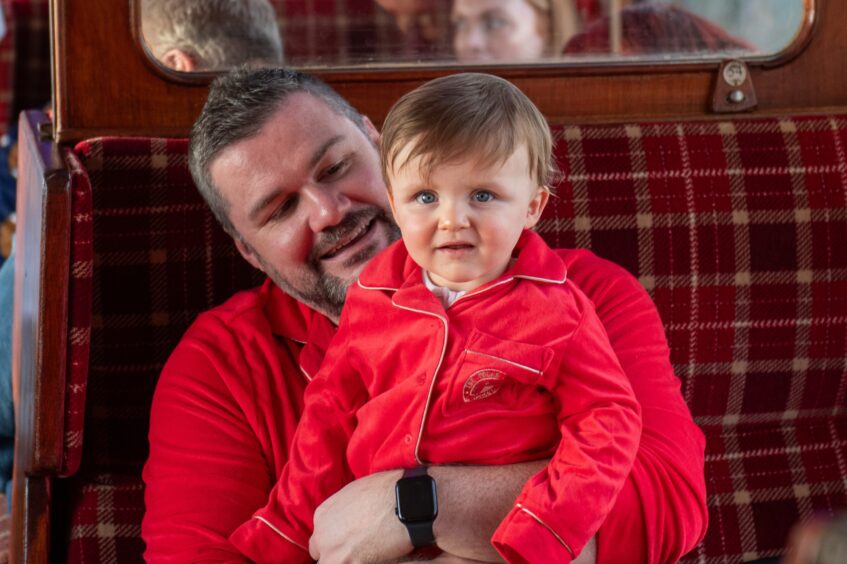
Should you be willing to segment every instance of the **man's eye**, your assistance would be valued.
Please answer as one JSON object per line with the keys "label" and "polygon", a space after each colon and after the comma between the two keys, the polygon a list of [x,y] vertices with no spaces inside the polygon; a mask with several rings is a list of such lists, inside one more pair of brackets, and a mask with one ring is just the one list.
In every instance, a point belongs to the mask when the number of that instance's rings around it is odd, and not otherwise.
{"label": "man's eye", "polygon": [[333,164],[324,170],[321,179],[330,179],[336,176],[341,173],[347,164],[347,160],[342,160]]}
{"label": "man's eye", "polygon": [[489,202],[495,199],[494,195],[490,191],[484,190],[479,190],[473,193],[472,198],[474,202],[483,203]]}
{"label": "man's eye", "polygon": [[296,195],[292,195],[285,200],[273,213],[270,217],[271,220],[277,220],[283,217],[292,211],[296,205],[297,199]]}
{"label": "man's eye", "polygon": [[430,192],[419,192],[415,197],[415,201],[420,204],[430,204],[434,203],[437,199],[434,193]]}

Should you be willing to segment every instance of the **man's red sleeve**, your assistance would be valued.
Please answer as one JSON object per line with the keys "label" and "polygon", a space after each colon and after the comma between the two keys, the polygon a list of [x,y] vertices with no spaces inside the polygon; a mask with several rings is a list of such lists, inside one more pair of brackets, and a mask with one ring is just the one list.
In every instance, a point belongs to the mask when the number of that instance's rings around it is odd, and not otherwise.
{"label": "man's red sleeve", "polygon": [[[150,454],[144,469],[146,511],[142,526],[142,536],[146,544],[145,559],[149,562],[248,562],[226,539],[231,532],[267,501],[267,495],[276,477],[275,470],[283,460],[274,460],[274,453],[287,454],[287,447],[302,408],[300,403],[305,380],[279,377],[279,365],[264,371],[258,355],[251,356],[242,349],[227,347],[224,333],[223,341],[186,338],[178,345],[162,372],[154,396],[149,434]],[[267,398],[274,407],[262,410],[255,407],[256,398]],[[269,342],[266,358],[277,358]]]}
{"label": "man's red sleeve", "polygon": [[598,535],[598,564],[623,562],[634,563],[655,563],[674,562],[697,545],[705,534],[708,520],[704,471],[704,436],[694,422],[681,394],[679,379],[674,375],[663,325],[653,302],[638,281],[622,268],[585,251],[560,251],[568,266],[570,279],[592,300],[641,408],[643,427],[641,441],[631,474]]}

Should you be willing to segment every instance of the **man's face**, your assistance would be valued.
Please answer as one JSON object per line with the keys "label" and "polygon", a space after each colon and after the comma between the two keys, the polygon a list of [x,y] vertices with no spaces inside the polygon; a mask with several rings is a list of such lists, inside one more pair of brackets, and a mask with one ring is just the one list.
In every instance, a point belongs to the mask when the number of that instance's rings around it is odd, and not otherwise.
{"label": "man's face", "polygon": [[376,148],[378,134],[372,124],[366,120],[366,131],[332,110],[325,102],[307,93],[297,93],[290,96],[256,135],[225,148],[211,164],[210,173],[214,184],[229,206],[229,218],[237,233],[236,246],[248,262],[266,273],[284,291],[336,320],[340,314],[347,289],[370,259],[400,235],[390,216]]}

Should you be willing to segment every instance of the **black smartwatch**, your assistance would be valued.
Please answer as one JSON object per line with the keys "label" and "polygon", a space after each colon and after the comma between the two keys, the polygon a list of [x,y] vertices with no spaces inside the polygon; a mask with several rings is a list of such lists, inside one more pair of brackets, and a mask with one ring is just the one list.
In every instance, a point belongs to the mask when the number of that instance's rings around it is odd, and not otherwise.
{"label": "black smartwatch", "polygon": [[396,513],[400,521],[407,528],[412,544],[416,549],[434,544],[433,523],[438,513],[436,484],[434,479],[428,475],[426,467],[405,470],[402,478],[396,482],[395,490],[396,498]]}

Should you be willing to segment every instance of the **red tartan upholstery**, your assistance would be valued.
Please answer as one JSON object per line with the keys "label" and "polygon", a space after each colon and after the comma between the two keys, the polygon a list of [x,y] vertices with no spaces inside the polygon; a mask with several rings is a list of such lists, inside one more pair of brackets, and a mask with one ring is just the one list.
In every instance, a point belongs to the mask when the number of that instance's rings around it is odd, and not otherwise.
{"label": "red tartan upholstery", "polygon": [[[263,279],[236,252],[230,238],[221,231],[197,192],[187,169],[186,140],[124,139],[93,139],[79,144],[68,162],[82,161],[88,176],[74,183],[74,251],[92,242],[92,231],[78,230],[77,204],[89,198],[94,207],[88,216],[93,230],[93,301],[89,301],[90,354],[87,371],[84,362],[74,362],[74,335],[85,336],[85,328],[72,317],[87,306],[72,299],[71,366],[69,373],[71,410],[67,415],[66,464],[70,467],[83,456],[78,476],[63,483],[70,512],[68,559],[73,562],[140,562],[143,545],[138,537],[143,509],[143,488],[139,475],[147,454],[147,430],[152,393],[163,364],[196,314],[221,302],[240,289],[257,285]],[[83,283],[75,277],[88,273],[83,255],[74,260],[73,284]],[[85,401],[84,440],[78,400]]]}
{"label": "red tartan upholstery", "polygon": [[92,276],[93,267],[92,214],[91,188],[88,175],[77,157],[68,151],[64,156],[70,170],[71,184],[71,202],[72,210],[69,289],[69,295],[73,297],[68,303],[69,313],[68,329],[69,337],[68,352],[67,387],[65,395],[65,429],[62,468],[59,476],[71,476],[78,470],[82,456],[83,432],[86,394],[88,381],[91,328]]}
{"label": "red tartan upholstery", "polygon": [[[706,467],[711,525],[705,541],[684,561],[717,563],[779,555],[794,521],[847,507],[847,201],[847,116],[672,124],[644,124],[556,128],[557,152],[566,176],[537,229],[552,246],[584,246],[628,268],[652,293],[666,326],[674,365],[688,403],[708,437]],[[75,149],[91,178],[94,235],[93,318],[83,463],[72,493],[71,560],[82,562],[131,561],[140,557],[141,545],[125,538],[137,533],[142,499],[137,476],[146,451],[147,408],[161,364],[195,315],[258,279],[237,255],[196,194],[186,168],[186,142],[160,139],[102,139],[82,143]]]}
{"label": "red tartan upholstery", "polygon": [[847,117],[742,120],[704,123],[569,127],[556,130],[558,152],[566,177],[538,229],[553,246],[584,246],[628,268],[653,295],[667,330],[674,365],[687,402],[707,437],[706,471],[711,523],[705,542],[685,561],[728,562],[781,555],[789,528],[798,519],[847,507],[847,273]]}

